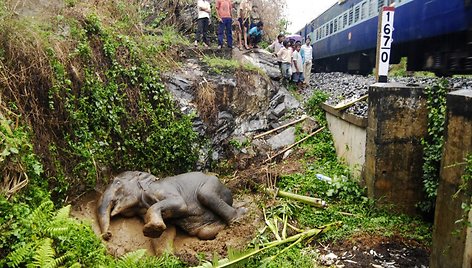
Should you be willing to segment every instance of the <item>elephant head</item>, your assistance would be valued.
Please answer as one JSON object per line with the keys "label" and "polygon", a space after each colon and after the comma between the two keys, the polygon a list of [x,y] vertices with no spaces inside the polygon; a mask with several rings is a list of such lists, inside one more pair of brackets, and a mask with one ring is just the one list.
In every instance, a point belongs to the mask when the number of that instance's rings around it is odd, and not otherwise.
{"label": "elephant head", "polygon": [[142,191],[139,185],[139,181],[141,172],[124,172],[115,177],[113,181],[106,189],[101,198],[97,211],[98,219],[102,235],[105,240],[109,240],[112,235],[109,229],[111,216],[112,217],[119,214],[123,214],[129,216],[136,214],[141,200]]}

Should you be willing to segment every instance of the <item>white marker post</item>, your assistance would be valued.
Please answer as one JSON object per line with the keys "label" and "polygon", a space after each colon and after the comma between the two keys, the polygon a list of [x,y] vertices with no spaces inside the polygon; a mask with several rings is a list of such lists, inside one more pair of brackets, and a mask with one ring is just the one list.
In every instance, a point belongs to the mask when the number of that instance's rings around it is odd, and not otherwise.
{"label": "white marker post", "polygon": [[384,83],[388,81],[388,76],[390,57],[391,45],[393,41],[393,37],[392,39],[394,29],[393,27],[395,7],[383,7],[381,14],[379,17],[379,27],[377,45],[377,50],[376,73],[376,78],[377,82]]}

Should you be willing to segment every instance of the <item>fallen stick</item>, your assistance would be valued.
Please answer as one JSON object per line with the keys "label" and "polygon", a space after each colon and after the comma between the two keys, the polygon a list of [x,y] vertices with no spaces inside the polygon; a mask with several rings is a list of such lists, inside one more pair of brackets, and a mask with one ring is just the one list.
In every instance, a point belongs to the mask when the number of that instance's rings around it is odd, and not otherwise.
{"label": "fallen stick", "polygon": [[282,150],[278,153],[276,155],[272,156],[264,161],[263,163],[266,163],[289,150],[299,144],[311,137],[315,135],[325,129],[325,127],[323,127],[319,129],[312,133],[295,143]]}
{"label": "fallen stick", "polygon": [[276,189],[278,190],[265,189],[266,193],[273,196],[277,196],[287,198],[301,202],[310,205],[321,208],[323,208],[327,207],[327,205],[325,201],[321,199],[312,197],[304,196],[288,192],[283,191]]}
{"label": "fallen stick", "polygon": [[343,110],[351,106],[360,101],[364,100],[368,98],[368,95],[365,95],[361,97],[351,101],[349,101],[346,103],[341,103],[335,106],[334,105],[334,109],[339,110]]}
{"label": "fallen stick", "polygon": [[259,134],[254,137],[254,139],[258,139],[274,132],[300,122],[304,120],[309,117],[306,115],[302,115],[301,118],[294,121],[281,126],[266,132]]}
{"label": "fallen stick", "polygon": [[207,262],[195,268],[208,268],[206,267],[221,268],[231,266],[244,260],[246,260],[250,257],[258,254],[268,249],[288,243],[293,242],[300,240],[300,242],[305,239],[315,237],[332,229],[342,226],[342,222],[338,221],[318,228],[311,229],[287,238],[287,239],[279,241],[274,241],[262,244],[261,244],[256,248],[245,253],[231,260],[227,258],[217,261],[213,263]]}

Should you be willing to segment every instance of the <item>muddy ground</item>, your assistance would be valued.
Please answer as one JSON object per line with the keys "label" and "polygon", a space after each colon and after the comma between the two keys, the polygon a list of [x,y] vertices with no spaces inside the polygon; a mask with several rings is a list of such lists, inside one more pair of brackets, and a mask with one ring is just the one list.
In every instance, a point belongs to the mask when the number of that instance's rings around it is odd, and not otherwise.
{"label": "muddy ground", "polygon": [[[169,226],[168,230],[159,239],[152,239],[144,236],[142,232],[144,226],[143,221],[140,217],[125,218],[117,216],[112,219],[110,229],[112,233],[112,238],[108,241],[104,241],[107,247],[109,253],[117,257],[138,249],[146,249],[149,255],[154,255],[163,253],[168,249],[168,245],[173,245],[173,253],[188,264],[195,265],[200,263],[196,253],[203,253],[206,259],[211,260],[215,253],[222,257],[226,255],[228,248],[237,249],[243,249],[252,239],[257,231],[257,226],[262,226],[260,211],[257,206],[257,197],[250,195],[236,195],[233,206],[237,207],[244,206],[250,210],[240,221],[233,224],[219,233],[215,239],[211,240],[199,240],[198,238],[189,236],[181,230],[177,228]],[[90,221],[94,231],[98,236],[100,232],[96,214],[97,205],[100,195],[97,191],[81,197],[73,207],[72,216],[86,221]],[[172,232],[176,232],[175,239],[173,239]]]}
{"label": "muddy ground", "polygon": [[[175,238],[173,242],[174,254],[191,266],[199,264],[202,254],[207,261],[213,259],[214,253],[225,258],[229,248],[236,249],[244,249],[264,226],[263,217],[260,204],[268,199],[256,191],[260,185],[274,184],[276,179],[282,175],[302,172],[306,169],[302,161],[303,151],[297,150],[286,160],[279,164],[269,165],[247,164],[245,169],[221,178],[225,183],[235,194],[235,207],[245,206],[250,210],[241,221],[228,227],[218,234],[214,240],[205,241],[189,236],[182,231],[177,229]],[[417,268],[428,267],[430,253],[428,249],[414,241],[407,240],[400,237],[385,237],[367,234],[359,234],[346,240],[333,243],[325,243],[313,242],[312,246],[316,247],[319,265],[329,267],[419,267]],[[143,222],[139,217],[131,218],[114,217],[111,223],[111,229],[113,236],[110,241],[105,242],[109,253],[115,256],[120,256],[128,252],[143,248],[151,255],[162,253],[171,242],[165,237],[172,233],[172,228],[159,239],[149,239],[142,234]],[[99,229],[95,211],[100,194],[96,192],[81,197],[74,205],[72,215],[80,219],[91,221],[94,231],[99,235]]]}

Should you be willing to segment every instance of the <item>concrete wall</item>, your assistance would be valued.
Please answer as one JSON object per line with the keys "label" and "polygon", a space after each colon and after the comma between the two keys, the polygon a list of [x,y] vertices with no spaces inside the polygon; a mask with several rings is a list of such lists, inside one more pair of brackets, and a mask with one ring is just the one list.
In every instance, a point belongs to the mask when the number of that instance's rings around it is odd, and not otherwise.
{"label": "concrete wall", "polygon": [[464,223],[457,222],[462,219],[472,221],[472,212],[467,216],[461,206],[463,203],[467,204],[471,204],[472,186],[470,181],[465,190],[459,191],[460,186],[463,184],[462,177],[465,169],[464,160],[468,155],[472,153],[472,90],[462,90],[448,94],[447,99],[447,120],[445,142],[443,154],[442,158],[440,180],[436,204],[434,229],[433,234],[433,246],[430,266],[433,268],[440,268],[444,267],[453,268],[468,268],[472,267],[472,229],[465,227]]}
{"label": "concrete wall", "polygon": [[423,199],[423,185],[422,178],[423,152],[421,140],[427,133],[427,110],[426,99],[423,92],[423,88],[416,86],[407,86],[397,83],[373,84],[369,89],[369,100],[365,173],[365,180],[367,185],[369,197],[378,200],[380,204],[394,204],[399,212],[410,214],[416,214],[416,204]]}
{"label": "concrete wall", "polygon": [[364,166],[365,160],[366,136],[366,130],[364,126],[350,122],[342,118],[327,111],[326,116],[329,130],[332,134],[336,150],[337,156],[341,159],[351,168],[352,174],[356,177],[360,177]]}

